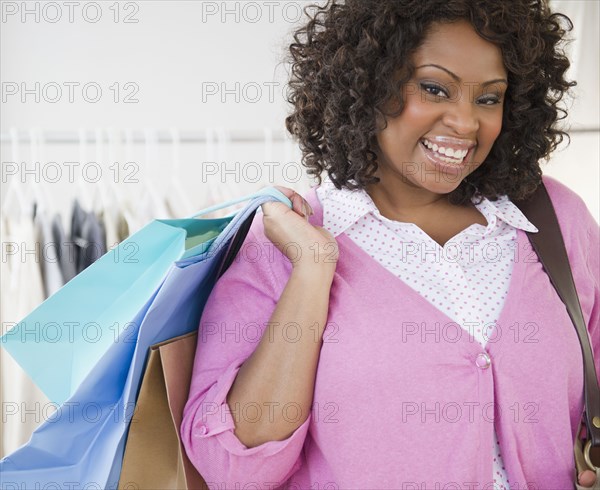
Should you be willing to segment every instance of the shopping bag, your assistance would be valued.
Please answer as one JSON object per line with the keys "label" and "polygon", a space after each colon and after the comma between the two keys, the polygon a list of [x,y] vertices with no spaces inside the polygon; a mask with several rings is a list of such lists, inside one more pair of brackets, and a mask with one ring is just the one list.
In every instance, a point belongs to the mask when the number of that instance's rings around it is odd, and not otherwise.
{"label": "shopping bag", "polygon": [[155,345],[151,347],[136,406],[128,434],[119,484],[119,489],[187,489],[202,490],[209,488],[188,458],[179,436],[179,430],[190,385],[197,342],[197,330],[190,333]]}
{"label": "shopping bag", "polygon": [[291,202],[275,188],[267,188],[257,193],[203,210],[199,215],[246,200],[253,199],[243,209],[226,217],[228,224],[211,242],[204,252],[174,261],[164,279],[128,325],[111,344],[69,399],[34,432],[29,442],[0,461],[0,487],[4,490],[59,487],[95,489],[116,489],[121,469],[127,429],[132,416],[149,347],[155,344],[197,329],[203,307],[221,271],[231,263],[249,228],[257,208],[264,202],[278,200],[291,207]]}
{"label": "shopping bag", "polygon": [[161,284],[174,261],[202,251],[225,227],[229,220],[223,218],[208,220],[183,219],[179,220],[155,220],[124,241],[117,247],[104,255],[61,288],[0,338],[0,343],[51,401],[60,404],[67,400],[114,341]]}

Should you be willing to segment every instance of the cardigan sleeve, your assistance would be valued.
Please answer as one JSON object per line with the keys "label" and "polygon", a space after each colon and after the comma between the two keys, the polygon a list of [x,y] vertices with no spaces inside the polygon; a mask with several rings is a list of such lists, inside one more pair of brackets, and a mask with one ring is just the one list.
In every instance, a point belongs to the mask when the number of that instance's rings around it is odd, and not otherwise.
{"label": "cardigan sleeve", "polygon": [[587,226],[587,243],[585,247],[587,251],[587,267],[594,290],[594,298],[588,326],[596,371],[597,375],[600,381],[600,227],[584,204],[585,210],[578,215],[582,217]]}
{"label": "cardigan sleeve", "polygon": [[589,334],[597,376],[600,380],[600,229],[599,225],[581,196],[554,177],[543,175],[543,179],[553,204],[563,235],[576,287]]}
{"label": "cardigan sleeve", "polygon": [[180,429],[181,439],[188,456],[210,488],[244,488],[249,483],[254,488],[275,488],[287,480],[302,464],[302,451],[312,414],[286,439],[269,441],[249,449],[234,435],[235,423],[232,415],[237,409],[243,417],[256,418],[259,410],[269,410],[269,406],[229,407],[226,398],[241,366],[256,348],[280,297],[270,263],[273,259],[264,245],[258,241],[252,226],[235,260],[216,283],[208,298],[202,314],[198,332],[198,341],[189,394]]}

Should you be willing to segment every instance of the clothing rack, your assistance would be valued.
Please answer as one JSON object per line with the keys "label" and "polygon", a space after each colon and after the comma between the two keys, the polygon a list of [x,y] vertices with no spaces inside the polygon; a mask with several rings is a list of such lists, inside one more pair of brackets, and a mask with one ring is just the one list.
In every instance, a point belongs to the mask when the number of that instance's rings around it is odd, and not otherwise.
{"label": "clothing rack", "polygon": [[[260,130],[226,130],[228,141],[242,143],[265,142],[265,132]],[[76,131],[53,131],[44,131],[44,143],[51,144],[80,144],[82,140]],[[179,131],[179,143],[190,144],[205,143],[208,139],[207,131],[189,130],[187,131]],[[172,134],[167,130],[157,130],[155,142],[161,144],[173,144]],[[278,142],[288,141],[292,137],[283,129],[271,130],[271,140]],[[146,139],[143,130],[132,130],[133,136],[130,142],[136,144],[146,144]],[[569,134],[580,133],[592,133],[600,131],[600,128],[590,127],[576,127],[566,130]],[[87,130],[83,142],[96,144],[97,140],[93,130]],[[18,143],[27,143],[31,142],[29,133],[24,131],[18,131]],[[11,138],[9,132],[3,131],[0,135],[0,143],[11,143]],[[107,143],[109,138],[105,135],[102,142]],[[125,143],[125,137],[121,136],[121,142]]]}
{"label": "clothing rack", "polygon": [[[82,139],[76,131],[43,131],[44,138],[44,143],[51,144],[78,144],[82,142]],[[227,140],[233,142],[265,142],[265,130],[226,130]],[[204,131],[193,130],[185,131],[179,130],[179,143],[205,143],[209,138],[209,131],[216,131],[212,127],[210,130]],[[157,130],[155,143],[166,144],[173,144],[173,139],[172,133],[168,130]],[[271,130],[271,140],[281,142],[290,140],[291,136],[283,129]],[[132,138],[129,142],[137,144],[146,144],[146,138],[143,130],[132,130]],[[31,141],[29,132],[24,131],[18,131],[18,143],[30,143]],[[88,143],[96,143],[97,139],[93,129],[87,130],[83,142]],[[4,131],[0,133],[0,142],[5,143],[11,143],[11,137],[9,132]],[[118,130],[121,142],[126,143],[122,130]],[[102,143],[108,143],[108,137],[105,133]]]}

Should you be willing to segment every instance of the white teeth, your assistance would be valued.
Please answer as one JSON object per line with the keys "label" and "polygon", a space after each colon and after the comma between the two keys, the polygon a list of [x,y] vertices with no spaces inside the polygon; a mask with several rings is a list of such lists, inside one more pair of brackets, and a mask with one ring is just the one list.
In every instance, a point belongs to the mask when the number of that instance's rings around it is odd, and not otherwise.
{"label": "white teeth", "polygon": [[465,157],[469,150],[466,149],[462,150],[455,150],[451,148],[440,147],[436,144],[424,139],[423,141],[424,145],[433,151],[445,156],[453,158],[452,162],[456,162],[461,160]]}
{"label": "white teeth", "polygon": [[457,163],[461,163],[462,161],[462,159],[458,160],[456,159],[452,159],[448,158],[440,157],[441,160],[447,163],[452,163],[456,164]]}

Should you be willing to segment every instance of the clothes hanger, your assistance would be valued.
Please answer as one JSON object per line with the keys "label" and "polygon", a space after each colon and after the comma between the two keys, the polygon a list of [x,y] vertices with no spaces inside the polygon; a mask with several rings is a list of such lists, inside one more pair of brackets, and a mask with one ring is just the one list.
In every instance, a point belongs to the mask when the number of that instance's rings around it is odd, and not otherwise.
{"label": "clothes hanger", "polygon": [[[129,194],[127,199],[122,199],[120,205],[120,209],[127,225],[130,235],[136,232],[140,227],[139,221],[133,213],[132,211],[134,206]],[[135,162],[132,149],[133,149],[133,132],[131,128],[126,128],[122,131],[124,132],[125,148],[125,163]],[[136,204],[139,200],[136,196]]]}
{"label": "clothes hanger", "polygon": [[[15,191],[20,194],[22,205],[16,226],[9,226],[6,235],[7,238],[17,241],[23,240],[24,236],[19,233],[20,223],[31,223],[35,202],[30,195],[32,185],[27,185],[27,181],[23,182],[17,178],[19,189]],[[10,260],[10,271],[9,288],[14,291],[18,287],[20,275],[19,272],[23,264],[23,260]],[[18,140],[16,130],[12,132],[11,137],[13,144],[13,157],[18,156],[17,150]],[[30,158],[32,162],[36,161],[31,157],[38,154],[33,152],[35,141],[31,138],[34,134],[34,130],[30,130]],[[16,162],[20,162],[17,158]]]}
{"label": "clothes hanger", "polygon": [[[2,208],[3,213],[9,214],[11,206],[15,201],[18,207],[16,213],[19,219],[26,215],[27,204],[24,189],[24,184],[18,175],[12,177],[8,187]],[[18,132],[16,128],[12,127],[9,131],[9,135],[11,144],[11,152],[12,160],[18,168],[20,164],[19,149]]]}
{"label": "clothes hanger", "polygon": [[[230,134],[230,132],[223,127],[217,127],[216,134],[217,132],[217,145],[219,161],[230,163],[230,149],[232,144]],[[231,184],[229,180],[226,178],[224,179],[225,185],[223,188],[225,199],[232,199],[237,195],[236,191],[236,186]]]}
{"label": "clothes hanger", "polygon": [[[30,136],[30,153],[32,163],[40,163],[40,169],[44,162],[43,157],[44,138],[41,129],[37,127],[32,127],[29,132]],[[48,202],[49,202],[48,195],[41,181],[38,182],[34,180],[29,186],[33,194],[32,210],[33,212],[33,201],[35,204],[36,214],[46,211]]]}
{"label": "clothes hanger", "polygon": [[[120,133],[113,127],[107,127],[107,134],[108,142],[107,149],[109,166],[118,165],[118,163],[116,156],[116,149],[119,139],[118,134]],[[108,180],[109,183],[106,187],[108,198],[114,203],[113,207],[120,208],[123,197],[120,189],[117,184],[119,180],[120,172],[115,179],[111,174]]]}
{"label": "clothes hanger", "polygon": [[[274,146],[273,137],[273,131],[270,127],[266,126],[263,128],[264,138],[264,162],[273,163],[273,144]],[[274,185],[274,183],[270,182],[266,185]],[[261,178],[262,185],[264,186],[264,180]],[[258,211],[262,212],[262,206]],[[259,186],[259,183],[254,184]]]}
{"label": "clothes hanger", "polygon": [[[91,209],[92,205],[88,187],[85,183],[83,172],[77,179],[77,194],[74,201],[78,201],[85,210]],[[82,169],[86,165],[87,153],[87,139],[86,130],[82,127],[78,128],[79,148],[79,163]]]}
{"label": "clothes hanger", "polygon": [[[105,176],[101,175],[98,181],[93,183],[94,187],[92,193],[92,207],[90,210],[98,214],[108,209],[109,204],[106,187]],[[101,170],[103,168],[102,162],[104,161],[103,154],[104,147],[103,142],[103,130],[98,127],[95,130],[95,147],[96,153],[95,162]]]}
{"label": "clothes hanger", "polygon": [[[212,185],[208,182],[202,182],[206,189],[204,202],[201,203],[201,208],[206,208],[214,205],[221,201],[219,183],[220,177],[216,184]],[[206,157],[204,161],[210,163],[215,163],[219,169],[219,163],[216,159],[216,150],[214,140],[214,129],[210,127],[205,128],[206,153]],[[204,179],[204,173],[202,173]]]}
{"label": "clothes hanger", "polygon": [[[152,183],[152,179],[147,171],[145,175],[141,201],[143,203],[150,203],[152,210],[152,219],[159,218],[170,218],[170,214],[166,208],[164,200],[164,195],[160,194]],[[157,135],[155,130],[147,128],[144,130],[145,140],[145,156],[146,166],[151,168],[158,165],[157,150]]]}
{"label": "clothes hanger", "polygon": [[[183,216],[189,215],[193,210],[189,199],[180,179],[180,170],[181,166],[180,155],[180,134],[178,128],[171,127],[169,131],[171,137],[172,163],[171,178],[168,185],[165,198],[169,202],[172,211],[177,214]],[[179,207],[175,202],[178,201]]]}
{"label": "clothes hanger", "polygon": [[[217,137],[216,147],[217,159],[218,165],[222,164],[226,166],[229,161],[229,155],[228,151],[231,140],[228,132],[223,127],[219,126],[215,130]],[[228,181],[229,176],[225,175],[224,178],[220,178],[218,189],[218,196],[219,202],[227,201],[233,198],[237,195]],[[219,218],[226,215],[223,209],[217,212]]]}
{"label": "clothes hanger", "polygon": [[[34,178],[34,182],[25,187],[26,192],[23,195],[25,204],[25,209],[26,213],[22,213],[20,217],[30,220],[29,222],[33,225],[34,209],[36,217],[46,210],[46,197],[40,187],[40,182],[36,182]],[[29,131],[30,139],[30,158],[32,163],[39,163],[41,168],[43,161],[40,157],[42,153],[40,149],[43,143],[40,129],[32,127]],[[13,262],[13,267],[11,272],[10,288],[16,288],[20,269],[24,263],[21,259]],[[17,239],[24,239],[23,235],[22,237],[13,237]],[[34,195],[28,196],[27,190]]]}

